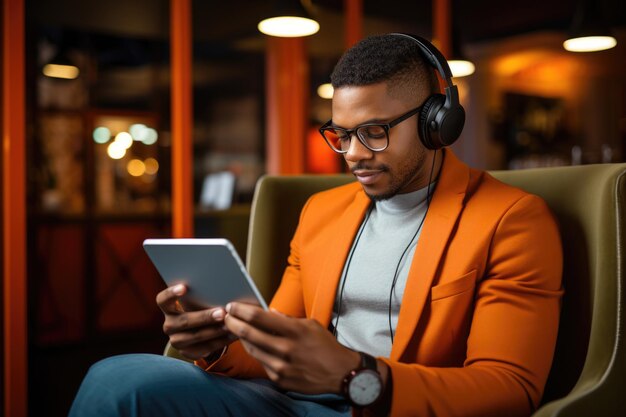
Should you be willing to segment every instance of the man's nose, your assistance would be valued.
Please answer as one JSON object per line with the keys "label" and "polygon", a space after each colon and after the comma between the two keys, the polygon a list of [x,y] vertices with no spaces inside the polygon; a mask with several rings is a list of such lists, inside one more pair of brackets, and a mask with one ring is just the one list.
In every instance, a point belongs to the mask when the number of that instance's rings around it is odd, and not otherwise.
{"label": "man's nose", "polygon": [[372,159],[374,152],[369,149],[361,142],[357,136],[355,131],[351,136],[349,147],[347,153],[343,154],[346,160],[352,162],[357,162],[361,160],[368,159]]}

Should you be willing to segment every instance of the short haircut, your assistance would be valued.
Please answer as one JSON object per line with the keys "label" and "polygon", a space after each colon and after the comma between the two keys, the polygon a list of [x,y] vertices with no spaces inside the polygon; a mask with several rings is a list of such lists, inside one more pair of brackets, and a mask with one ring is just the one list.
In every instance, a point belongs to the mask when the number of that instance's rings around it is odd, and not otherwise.
{"label": "short haircut", "polygon": [[406,98],[409,93],[412,97],[418,96],[419,89],[426,89],[426,96],[440,91],[435,69],[426,62],[417,43],[410,39],[396,35],[387,34],[368,37],[361,41],[345,52],[336,65],[331,75],[331,81],[333,88],[340,88],[346,86],[361,86],[387,82],[389,94],[393,97]]}

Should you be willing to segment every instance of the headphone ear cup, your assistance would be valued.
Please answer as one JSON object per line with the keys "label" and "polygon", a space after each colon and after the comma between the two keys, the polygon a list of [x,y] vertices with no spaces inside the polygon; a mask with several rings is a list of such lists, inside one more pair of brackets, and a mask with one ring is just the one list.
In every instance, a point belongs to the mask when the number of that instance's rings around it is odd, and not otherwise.
{"label": "headphone ear cup", "polygon": [[454,143],[459,137],[463,128],[465,120],[465,112],[462,106],[453,104],[443,107],[436,116],[436,119],[439,130],[437,140],[441,147],[448,146]]}
{"label": "headphone ear cup", "polygon": [[452,144],[457,140],[460,135],[464,125],[465,117],[465,112],[462,106],[451,104],[446,102],[446,96],[442,94],[433,94],[426,100],[420,113],[420,124],[419,129],[421,140],[425,147],[432,150],[436,150]]}
{"label": "headphone ear cup", "polygon": [[393,33],[393,35],[409,38],[417,44],[426,63],[434,68],[442,79],[446,81],[445,94],[432,94],[425,102],[419,115],[418,128],[420,139],[425,147],[432,150],[436,150],[452,144],[457,140],[461,133],[465,122],[465,112],[459,101],[458,88],[452,82],[452,73],[445,58],[438,49],[426,40],[418,36],[400,33]]}
{"label": "headphone ear cup", "polygon": [[425,101],[420,112],[419,121],[419,131],[421,140],[425,147],[432,150],[439,149],[444,146],[439,140],[439,127],[436,120],[437,114],[444,104],[446,97],[442,94],[433,94]]}

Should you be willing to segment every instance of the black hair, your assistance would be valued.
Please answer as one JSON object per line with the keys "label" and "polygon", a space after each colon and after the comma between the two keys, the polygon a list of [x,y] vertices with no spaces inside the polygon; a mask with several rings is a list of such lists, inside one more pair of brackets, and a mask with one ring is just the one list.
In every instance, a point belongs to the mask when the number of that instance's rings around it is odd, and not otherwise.
{"label": "black hair", "polygon": [[371,36],[362,40],[345,52],[336,65],[331,75],[331,82],[334,89],[346,86],[363,86],[387,81],[389,94],[395,96],[406,96],[407,92],[413,96],[417,96],[419,89],[427,89],[427,95],[440,91],[435,71],[425,60],[416,42],[400,36],[388,34]]}

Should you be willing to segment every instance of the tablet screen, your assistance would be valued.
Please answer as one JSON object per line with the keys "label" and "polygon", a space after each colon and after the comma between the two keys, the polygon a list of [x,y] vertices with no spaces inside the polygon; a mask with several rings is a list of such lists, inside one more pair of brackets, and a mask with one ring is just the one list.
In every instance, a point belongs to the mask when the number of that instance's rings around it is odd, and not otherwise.
{"label": "tablet screen", "polygon": [[146,239],[143,245],[146,252],[167,285],[172,286],[183,282],[187,287],[187,293],[180,299],[185,308],[194,310],[218,306],[223,306],[232,301],[240,301],[259,305],[267,310],[267,305],[240,259],[232,244],[227,239]]}

